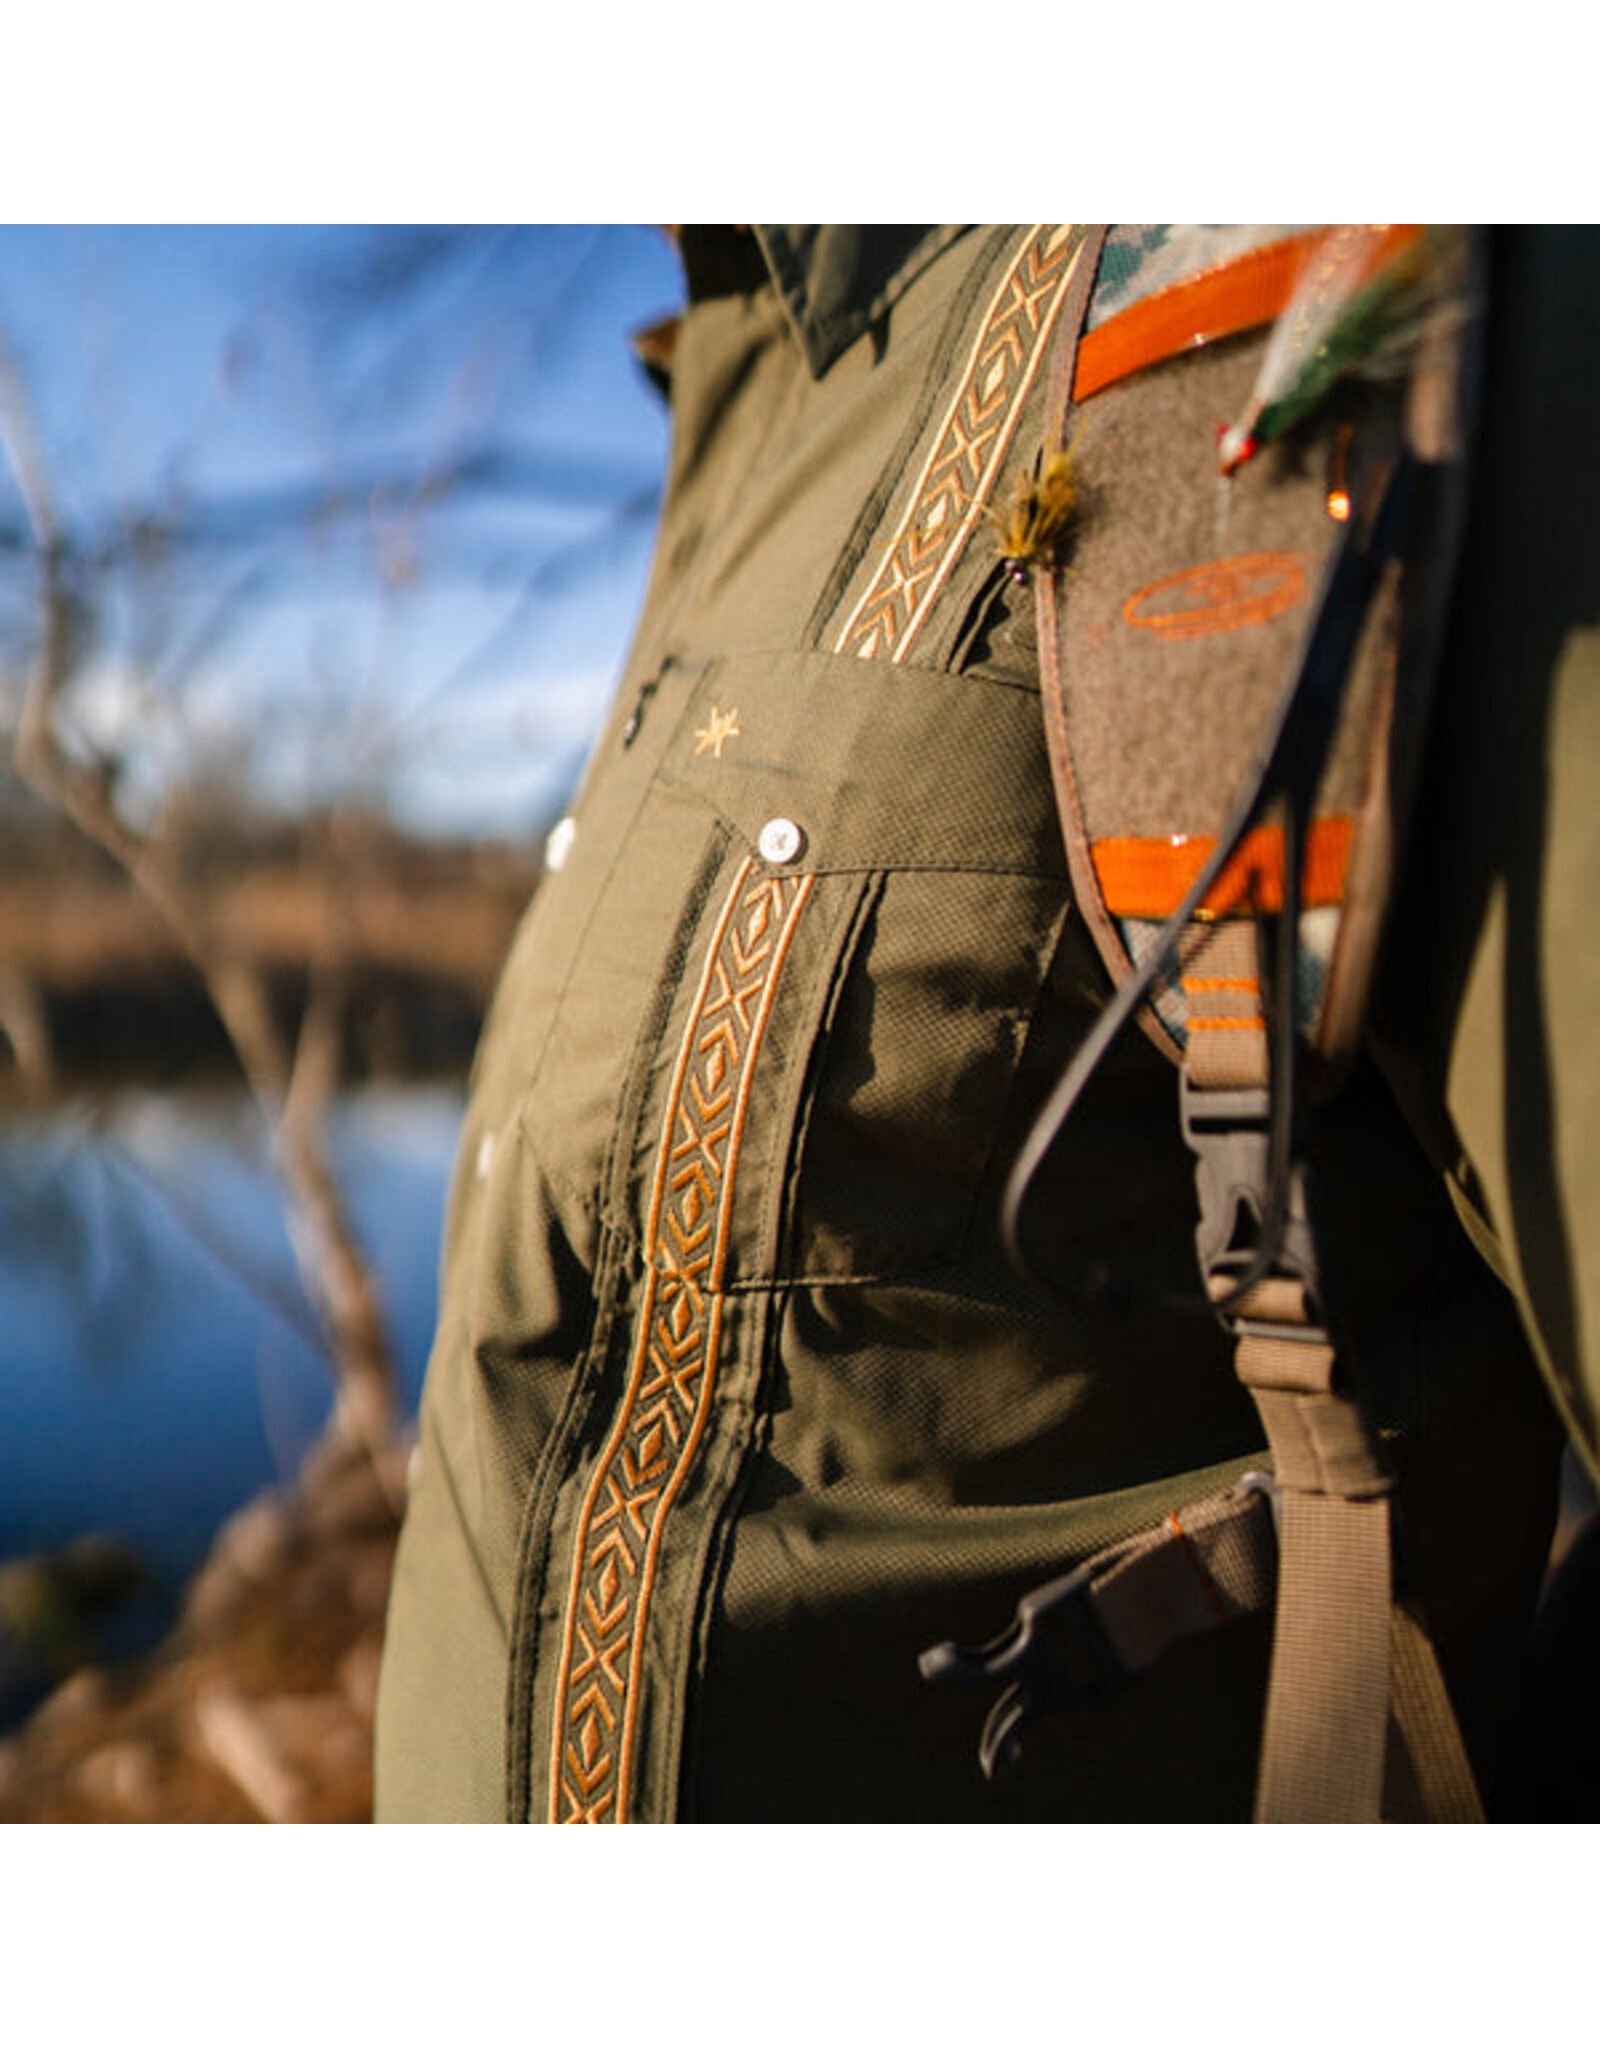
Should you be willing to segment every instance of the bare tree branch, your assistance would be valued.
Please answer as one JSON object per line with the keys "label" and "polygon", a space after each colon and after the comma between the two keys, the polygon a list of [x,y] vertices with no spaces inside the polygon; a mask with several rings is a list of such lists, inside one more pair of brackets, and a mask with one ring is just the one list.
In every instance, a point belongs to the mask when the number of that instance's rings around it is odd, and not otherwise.
{"label": "bare tree branch", "polygon": [[291,1239],[307,1290],[320,1313],[339,1390],[327,1440],[332,1450],[360,1449],[372,1458],[375,1472],[387,1469],[381,1456],[395,1428],[395,1376],[389,1340],[376,1288],[323,1152],[329,1024],[325,1005],[311,1004],[298,1064],[272,1011],[260,968],[230,943],[224,923],[186,882],[171,850],[130,826],[116,808],[108,777],[74,760],[61,745],[56,723],[73,668],[72,603],[62,570],[63,553],[20,385],[10,365],[0,356],[0,438],[33,525],[38,631],[14,752],[21,777],[115,859],[155,907],[195,967],[226,1030],[246,1080],[273,1134],[273,1158],[287,1201]]}

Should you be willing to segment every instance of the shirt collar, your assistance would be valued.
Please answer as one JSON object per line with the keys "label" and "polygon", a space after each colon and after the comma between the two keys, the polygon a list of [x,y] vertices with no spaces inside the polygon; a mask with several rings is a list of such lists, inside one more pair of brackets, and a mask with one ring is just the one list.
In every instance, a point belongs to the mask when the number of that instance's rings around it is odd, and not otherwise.
{"label": "shirt collar", "polygon": [[773,226],[756,224],[753,231],[812,376],[820,378],[848,347],[896,301],[913,279],[964,231],[962,226],[846,225]]}

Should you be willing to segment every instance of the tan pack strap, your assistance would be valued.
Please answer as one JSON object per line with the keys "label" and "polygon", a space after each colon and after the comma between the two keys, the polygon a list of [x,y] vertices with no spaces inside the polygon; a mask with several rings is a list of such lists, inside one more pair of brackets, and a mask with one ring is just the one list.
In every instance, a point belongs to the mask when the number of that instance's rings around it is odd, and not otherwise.
{"label": "tan pack strap", "polygon": [[1281,1523],[1280,1586],[1255,1817],[1259,1823],[1368,1823],[1381,1819],[1468,1825],[1484,1821],[1482,1805],[1432,1644],[1412,1610],[1391,1598],[1389,1501],[1358,1501],[1291,1492],[1284,1494]]}
{"label": "tan pack strap", "polygon": [[1093,1561],[1084,1589],[1088,1605],[1123,1671],[1133,1673],[1152,1667],[1176,1642],[1270,1605],[1276,1581],[1275,1500],[1272,1491],[1253,1476],[1232,1493],[1198,1501]]}
{"label": "tan pack strap", "polygon": [[1431,1644],[1409,1609],[1391,1602],[1388,1496],[1353,1499],[1304,1490],[1286,1493],[1272,1476],[1251,1472],[1230,1493],[1196,1501],[1024,1596],[1006,1633],[975,1650],[946,1641],[922,1655],[922,1675],[936,1682],[1005,1686],[987,1718],[979,1755],[989,1775],[1013,1757],[1030,1715],[1095,1704],[1183,1640],[1278,1605],[1256,1818],[1265,1822],[1475,1821],[1483,1815]]}
{"label": "tan pack strap", "polygon": [[1273,1454],[1275,1475],[1284,1491],[1350,1498],[1367,1498],[1387,1494],[1391,1488],[1356,1402],[1332,1386],[1337,1355],[1327,1342],[1293,1342],[1250,1333],[1239,1340],[1235,1356],[1237,1376],[1252,1394]]}
{"label": "tan pack strap", "polygon": [[1285,1489],[1282,1509],[1279,1595],[1254,1818],[1259,1822],[1376,1822],[1381,1814],[1390,1690],[1390,1528],[1387,1498],[1353,1501]]}
{"label": "tan pack strap", "polygon": [[1187,1071],[1192,1085],[1208,1090],[1265,1089],[1268,1079],[1268,1058],[1255,923],[1248,919],[1231,919],[1214,923],[1194,923],[1180,946],[1179,978],[1187,1006]]}
{"label": "tan pack strap", "polygon": [[1392,1748],[1407,1764],[1392,1790],[1408,1799],[1408,1817],[1456,1820],[1478,1817],[1477,1797],[1455,1719],[1431,1646],[1413,1614],[1395,1605],[1392,1583],[1391,1477],[1360,1407],[1340,1379],[1336,1348],[1323,1327],[1314,1239],[1298,1205],[1284,1238],[1283,1263],[1236,1294],[1228,1225],[1261,1191],[1229,1184],[1230,1174],[1249,1181],[1254,1131],[1230,1143],[1226,1105],[1252,1102],[1251,1074],[1267,1043],[1259,1023],[1258,925],[1238,919],[1203,928],[1182,961],[1186,991],[1209,998],[1213,1016],[1191,1016],[1185,1087],[1203,1109],[1186,1111],[1186,1128],[1200,1152],[1201,1262],[1213,1298],[1228,1298],[1237,1376],[1253,1397],[1270,1447],[1281,1499],[1277,1614],[1257,1791],[1256,1819],[1265,1822],[1375,1822],[1385,1814],[1386,1763]]}
{"label": "tan pack strap", "polygon": [[[1389,1481],[1356,1403],[1334,1386],[1335,1352],[1327,1342],[1257,1332],[1240,1337],[1235,1367],[1254,1398],[1269,1440],[1281,1494],[1278,1607],[1257,1797],[1258,1821],[1374,1821],[1381,1818],[1457,1823],[1483,1821],[1483,1810],[1434,1648],[1417,1614],[1392,1596]],[[1259,1317],[1268,1306],[1293,1314],[1290,1289],[1262,1287],[1241,1303],[1242,1312]]]}
{"label": "tan pack strap", "polygon": [[[1380,1819],[1390,1701],[1390,1484],[1356,1405],[1335,1388],[1335,1348],[1305,1322],[1305,1289],[1298,1283],[1275,1292],[1298,1300],[1298,1314],[1280,1324],[1281,1336],[1256,1326],[1238,1339],[1235,1368],[1257,1403],[1281,1490],[1279,1581],[1275,1633],[1257,1789],[1256,1820],[1263,1822],[1366,1822]],[[1241,1303],[1241,1313],[1259,1313],[1268,1297],[1263,1285]]]}
{"label": "tan pack strap", "polygon": [[1391,1734],[1399,1745],[1400,1755],[1391,1757],[1386,1819],[1456,1824],[1482,1823],[1486,1818],[1431,1641],[1419,1620],[1404,1602],[1395,1602],[1392,1611],[1391,1667],[1393,1688]]}

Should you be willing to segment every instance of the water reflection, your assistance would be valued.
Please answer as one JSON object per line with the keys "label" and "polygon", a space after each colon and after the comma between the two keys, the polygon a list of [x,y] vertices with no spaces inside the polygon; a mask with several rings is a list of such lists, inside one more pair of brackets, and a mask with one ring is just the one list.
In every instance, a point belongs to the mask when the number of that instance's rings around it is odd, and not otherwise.
{"label": "water reflection", "polygon": [[[266,1161],[261,1125],[249,1103],[229,1098],[144,1094],[35,1121],[17,1120],[0,1133],[0,1559],[61,1547],[90,1530],[127,1542],[167,1581],[192,1568],[219,1522],[248,1496],[295,1471],[329,1409],[330,1383]],[[431,1332],[444,1195],[462,1104],[454,1089],[368,1090],[342,1103],[332,1120],[331,1149],[388,1309],[407,1402],[415,1401]]]}

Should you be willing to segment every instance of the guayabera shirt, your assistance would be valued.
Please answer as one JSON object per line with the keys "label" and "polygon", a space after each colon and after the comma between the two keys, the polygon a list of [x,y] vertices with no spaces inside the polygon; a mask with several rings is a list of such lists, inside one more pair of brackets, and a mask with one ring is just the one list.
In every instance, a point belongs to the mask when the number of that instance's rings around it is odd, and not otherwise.
{"label": "guayabera shirt", "polygon": [[[1185,1644],[1101,1711],[1038,1725],[1013,1776],[989,1785],[974,1762],[982,1701],[922,1683],[917,1654],[934,1640],[993,1636],[1025,1589],[1235,1479],[1263,1457],[1259,1430],[1193,1272],[1194,1175],[1178,1131],[1172,1070],[1137,1032],[1118,1047],[1041,1181],[1029,1231],[1064,1283],[1048,1291],[1011,1270],[995,1222],[1004,1176],[1044,1096],[1108,993],[1070,886],[1042,731],[1031,598],[999,566],[985,513],[1040,447],[1057,323],[1102,318],[1247,243],[1153,228],[1114,231],[1092,270],[1079,228],[685,230],[689,299],[671,351],[672,456],[647,606],[609,719],[510,957],[478,1058],[447,1228],[443,1303],[393,1596],[377,1734],[380,1818],[546,1820],[1244,1818],[1250,1810],[1267,1626],[1246,1620]],[[1549,1430],[1508,1295],[1477,1257],[1389,1089],[1365,1066],[1342,1095],[1329,1156],[1365,1232],[1355,1316],[1375,1329],[1374,1400],[1404,1479],[1447,1670],[1486,1754],[1503,1659],[1542,1559],[1549,1517],[1525,1484],[1464,1509],[1432,1477],[1459,1452],[1547,1477]],[[1136,604],[1092,628],[1106,661],[1138,626]],[[1083,516],[1139,518],[1138,477],[1123,488]]]}

